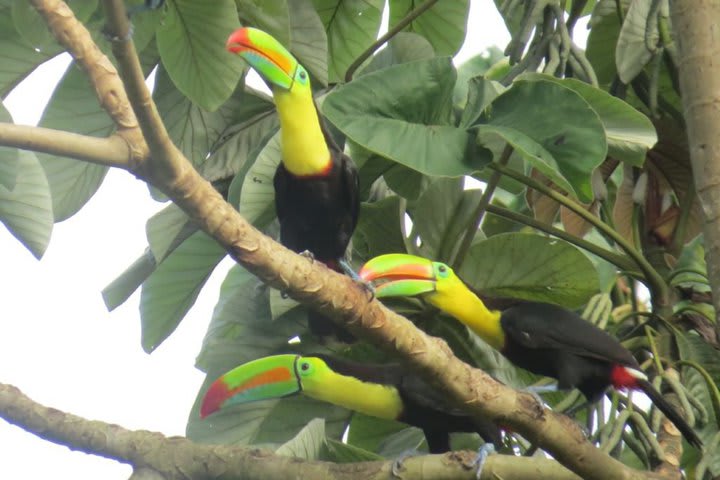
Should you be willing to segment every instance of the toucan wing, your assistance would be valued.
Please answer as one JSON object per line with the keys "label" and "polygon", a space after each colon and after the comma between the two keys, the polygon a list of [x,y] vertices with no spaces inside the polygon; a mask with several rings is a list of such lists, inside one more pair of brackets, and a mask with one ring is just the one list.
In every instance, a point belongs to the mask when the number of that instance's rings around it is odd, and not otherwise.
{"label": "toucan wing", "polygon": [[632,354],[613,337],[604,331],[596,327],[575,313],[556,305],[532,302],[524,302],[511,307],[503,311],[501,321],[503,331],[514,341],[527,348],[559,350],[577,355],[639,368]]}

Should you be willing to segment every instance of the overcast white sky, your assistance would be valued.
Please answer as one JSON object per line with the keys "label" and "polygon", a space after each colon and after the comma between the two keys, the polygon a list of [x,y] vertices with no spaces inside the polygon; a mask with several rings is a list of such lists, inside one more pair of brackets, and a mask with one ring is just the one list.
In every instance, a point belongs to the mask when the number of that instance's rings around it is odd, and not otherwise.
{"label": "overcast white sky", "polygon": [[[112,313],[106,311],[100,295],[100,290],[126,268],[146,248],[145,220],[163,206],[149,198],[145,184],[123,171],[110,171],[99,192],[77,215],[55,227],[50,245],[43,259],[39,262],[0,225],[0,233],[3,273],[0,277],[2,324],[0,338],[0,382],[12,384],[41,403],[88,418],[117,423],[128,428],[154,430],[169,435],[183,435],[188,412],[202,380],[202,374],[193,367],[218,294],[219,286],[229,265],[228,260],[214,274],[202,292],[195,306],[176,332],[150,356],[140,348],[139,293]],[[0,445],[7,446],[0,465],[0,478],[20,478],[128,479],[131,467],[50,444],[0,420]],[[36,124],[44,105],[68,60],[60,57],[42,67],[16,88],[4,103],[17,123]],[[456,59],[460,62],[491,45],[505,46],[510,38],[491,0],[472,0],[467,41]]]}

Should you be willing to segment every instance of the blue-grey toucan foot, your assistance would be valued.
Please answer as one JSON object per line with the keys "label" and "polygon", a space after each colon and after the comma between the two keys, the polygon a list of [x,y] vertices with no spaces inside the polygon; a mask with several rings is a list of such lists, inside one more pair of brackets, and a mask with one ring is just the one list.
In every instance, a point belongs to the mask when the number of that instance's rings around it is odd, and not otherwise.
{"label": "blue-grey toucan foot", "polygon": [[523,390],[528,393],[535,399],[541,409],[544,409],[545,405],[543,400],[539,394],[544,393],[555,392],[559,390],[557,384],[549,384],[551,385],[529,386]]}
{"label": "blue-grey toucan foot", "polygon": [[300,251],[299,255],[308,259],[312,263],[314,263],[315,259],[315,258],[314,254],[310,251],[309,250],[305,250],[301,252]]}
{"label": "blue-grey toucan foot", "polygon": [[487,459],[489,455],[495,453],[495,448],[494,444],[490,443],[486,443],[478,449],[476,457],[473,464],[476,470],[476,479],[481,480],[482,470]]}
{"label": "blue-grey toucan foot", "polygon": [[419,450],[415,449],[411,449],[403,452],[395,459],[392,465],[391,472],[393,477],[400,478],[400,474],[403,467],[403,463],[407,458],[415,456],[422,454]]}
{"label": "blue-grey toucan foot", "polygon": [[375,289],[371,283],[365,281],[355,272],[350,264],[344,259],[339,259],[338,264],[345,274],[351,278],[357,283],[361,285],[371,296],[370,300],[374,299],[375,295]]}
{"label": "blue-grey toucan foot", "polygon": [[132,7],[128,9],[127,14],[129,18],[134,15],[145,11],[149,11],[158,9],[163,6],[166,0],[147,0],[141,5],[137,5]]}

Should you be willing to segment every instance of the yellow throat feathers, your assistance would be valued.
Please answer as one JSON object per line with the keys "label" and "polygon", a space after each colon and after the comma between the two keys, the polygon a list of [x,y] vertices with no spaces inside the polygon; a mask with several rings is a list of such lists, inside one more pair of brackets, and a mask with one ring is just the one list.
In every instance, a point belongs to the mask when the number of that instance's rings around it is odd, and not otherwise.
{"label": "yellow throat feathers", "polygon": [[497,350],[501,350],[505,343],[505,336],[500,323],[501,311],[489,310],[481,300],[457,277],[453,276],[447,279],[445,284],[441,286],[434,292],[427,295],[427,300],[434,305],[463,323],[488,344]]}
{"label": "yellow throat feathers", "polygon": [[322,131],[317,111],[309,88],[299,90],[294,87],[288,91],[274,91],[274,97],[279,116],[281,128],[281,151],[283,164],[288,171],[294,175],[299,176],[321,175],[327,171],[331,163],[331,156]]}
{"label": "yellow throat feathers", "polygon": [[347,408],[371,416],[388,419],[395,419],[403,412],[403,404],[397,389],[391,386],[365,382],[351,376],[342,375],[335,372],[322,362],[322,367],[317,370],[311,378],[302,379],[303,393],[307,396]]}

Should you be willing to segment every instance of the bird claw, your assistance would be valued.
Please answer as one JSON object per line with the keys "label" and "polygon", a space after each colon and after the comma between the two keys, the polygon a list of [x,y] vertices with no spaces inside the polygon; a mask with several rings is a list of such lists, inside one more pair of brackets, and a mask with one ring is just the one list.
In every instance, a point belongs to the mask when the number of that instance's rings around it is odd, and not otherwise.
{"label": "bird claw", "polygon": [[410,457],[419,455],[419,451],[413,449],[402,452],[393,462],[391,470],[392,476],[397,478],[401,478],[401,470],[403,467],[403,463],[406,459]]}
{"label": "bird claw", "polygon": [[348,262],[344,259],[338,260],[338,264],[345,274],[349,276],[352,280],[359,284],[364,290],[370,294],[370,302],[375,298],[375,289],[373,285],[369,282],[364,281],[353,269]]}
{"label": "bird claw", "polygon": [[312,252],[308,250],[303,250],[305,251],[299,252],[299,255],[306,258],[312,263],[314,263],[315,259],[315,257],[313,253]]}
{"label": "bird claw", "polygon": [[555,383],[550,385],[530,386],[524,389],[524,391],[531,395],[535,400],[539,406],[542,411],[545,407],[545,404],[543,400],[539,395],[539,393],[555,392],[558,391],[558,387]]}
{"label": "bird claw", "polygon": [[476,479],[479,480],[481,479],[482,470],[487,459],[491,454],[495,453],[495,448],[494,444],[490,443],[486,443],[478,449],[476,458],[471,465],[476,468]]}

